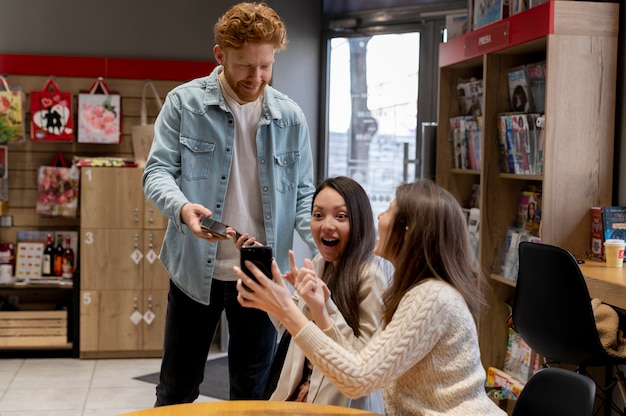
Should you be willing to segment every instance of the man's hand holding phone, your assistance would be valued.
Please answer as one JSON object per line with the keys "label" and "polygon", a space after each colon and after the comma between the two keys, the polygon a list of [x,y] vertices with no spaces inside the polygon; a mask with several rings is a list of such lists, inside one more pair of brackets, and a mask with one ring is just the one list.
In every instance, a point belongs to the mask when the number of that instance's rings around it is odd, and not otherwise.
{"label": "man's hand holding phone", "polygon": [[223,239],[234,237],[236,243],[243,235],[232,227],[208,217],[201,217],[201,228],[203,232],[210,233],[213,237],[217,237]]}

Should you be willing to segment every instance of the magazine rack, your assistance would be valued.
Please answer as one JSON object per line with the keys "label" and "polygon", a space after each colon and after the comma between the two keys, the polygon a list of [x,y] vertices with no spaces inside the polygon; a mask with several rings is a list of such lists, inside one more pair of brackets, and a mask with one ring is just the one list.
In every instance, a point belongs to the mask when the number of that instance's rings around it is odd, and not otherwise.
{"label": "magazine rack", "polygon": [[[498,274],[506,235],[518,212],[520,192],[532,185],[542,187],[542,217],[540,235],[542,242],[563,247],[578,257],[589,251],[589,207],[610,205],[612,194],[613,156],[619,4],[602,2],[550,1],[533,8],[461,36],[440,45],[439,102],[436,172],[437,182],[454,194],[464,207],[475,189],[479,189],[480,213],[478,258],[483,268],[490,276],[490,307],[479,324],[481,351],[484,366],[502,368],[506,351],[507,329],[504,324],[510,311],[505,302],[512,298],[515,284]],[[545,104],[544,175],[527,175],[500,173],[497,133],[497,114],[510,110],[507,70],[517,66],[545,60],[547,65]],[[452,169],[449,118],[459,115],[456,87],[459,80],[473,77],[483,80],[481,169],[477,170]]]}

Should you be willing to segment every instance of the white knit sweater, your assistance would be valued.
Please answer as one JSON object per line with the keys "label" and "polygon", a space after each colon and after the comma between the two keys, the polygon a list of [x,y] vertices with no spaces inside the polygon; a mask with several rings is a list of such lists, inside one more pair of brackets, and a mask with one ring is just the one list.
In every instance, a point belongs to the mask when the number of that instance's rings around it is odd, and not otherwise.
{"label": "white knit sweater", "polygon": [[293,339],[318,369],[323,372],[347,397],[359,397],[377,389],[383,389],[387,415],[456,415],[460,416],[479,415],[507,415],[486,394],[484,385],[486,375],[481,363],[476,327],[468,308],[460,294],[448,284],[438,280],[430,279],[410,290],[403,298],[391,321],[384,330],[379,330],[364,349],[358,352],[345,342],[334,326],[326,330],[326,335],[312,322],[306,325]]}

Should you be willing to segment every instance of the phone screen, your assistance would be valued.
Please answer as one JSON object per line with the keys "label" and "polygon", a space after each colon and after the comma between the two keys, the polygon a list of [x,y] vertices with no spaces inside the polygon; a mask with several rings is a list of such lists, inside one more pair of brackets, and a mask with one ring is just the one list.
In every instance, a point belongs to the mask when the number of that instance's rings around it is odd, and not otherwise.
{"label": "phone screen", "polygon": [[[272,278],[271,267],[273,257],[272,248],[271,246],[258,246],[253,245],[249,246],[243,246],[240,251],[241,255],[240,256],[241,268],[244,273],[255,281],[258,281],[251,271],[244,265],[246,260],[250,261],[258,267],[267,277]],[[247,286],[246,289],[250,290]]]}

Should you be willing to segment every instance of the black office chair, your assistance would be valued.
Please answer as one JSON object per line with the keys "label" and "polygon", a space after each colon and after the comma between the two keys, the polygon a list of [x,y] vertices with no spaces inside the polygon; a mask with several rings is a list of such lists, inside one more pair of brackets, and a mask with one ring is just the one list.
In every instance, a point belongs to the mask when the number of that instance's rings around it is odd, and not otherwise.
{"label": "black office chair", "polygon": [[[546,244],[523,242],[519,244],[519,268],[512,313],[514,328],[531,348],[546,360],[546,367],[553,363],[574,364],[578,373],[589,375],[586,368],[593,366],[606,367],[607,373],[615,366],[626,363],[626,359],[615,358],[607,353],[600,341],[594,318],[588,290],[584,278],[576,260],[569,252],[561,248]],[[613,390],[617,384],[615,379],[603,388],[598,387],[597,391],[600,405],[597,412],[603,407],[607,413],[612,410],[621,415],[625,415],[625,410],[617,406],[611,398]]]}
{"label": "black office chair", "polygon": [[593,412],[596,388],[594,381],[589,377],[572,371],[559,368],[543,368],[536,372],[528,381],[524,387],[513,409],[512,416],[591,416]]}

